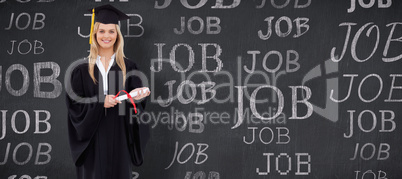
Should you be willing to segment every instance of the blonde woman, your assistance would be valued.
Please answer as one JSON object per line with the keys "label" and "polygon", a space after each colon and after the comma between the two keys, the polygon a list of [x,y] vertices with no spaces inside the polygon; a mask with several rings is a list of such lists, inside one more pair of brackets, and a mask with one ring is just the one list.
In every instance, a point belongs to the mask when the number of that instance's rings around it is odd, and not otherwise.
{"label": "blonde woman", "polygon": [[[122,90],[129,92],[137,91],[139,95],[133,98],[136,102],[149,95],[151,92],[143,92],[142,84],[139,77],[130,73],[137,69],[135,63],[125,58],[123,50],[124,44],[123,37],[117,24],[119,20],[129,19],[127,15],[110,5],[104,5],[91,10],[96,19],[92,29],[90,41],[91,45],[89,57],[85,59],[85,63],[77,66],[71,73],[71,90],[76,96],[67,95],[66,101],[68,110],[68,127],[70,146],[73,159],[76,168],[78,179],[130,179],[132,171],[132,164],[138,166],[142,164],[143,160],[143,147],[148,134],[146,129],[135,122],[130,122],[130,114],[134,108],[138,108],[139,112],[143,111],[144,103],[132,104],[128,101],[119,101],[115,99],[115,95]],[[95,97],[95,102],[84,102],[82,99]]]}

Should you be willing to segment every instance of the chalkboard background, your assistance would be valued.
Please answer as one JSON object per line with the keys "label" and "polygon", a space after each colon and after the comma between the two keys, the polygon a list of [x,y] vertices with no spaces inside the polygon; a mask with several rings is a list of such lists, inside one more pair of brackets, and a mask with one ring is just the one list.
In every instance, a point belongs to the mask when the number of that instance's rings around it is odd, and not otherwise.
{"label": "chalkboard background", "polygon": [[[0,178],[75,178],[75,171],[70,154],[67,133],[64,78],[68,67],[76,60],[88,55],[88,37],[90,25],[90,15],[86,10],[109,2],[131,16],[130,20],[121,22],[121,29],[125,39],[125,52],[127,57],[136,62],[145,75],[152,94],[148,99],[147,111],[136,117],[141,121],[146,114],[152,121],[146,121],[151,127],[151,137],[146,150],[144,164],[133,171],[133,178],[186,178],[190,179],[247,178],[402,178],[402,138],[401,123],[402,81],[400,72],[402,48],[402,3],[397,0],[248,0],[176,0],[170,3],[166,0],[142,1],[123,0],[111,2],[103,0],[79,1],[35,0],[0,0],[0,60]],[[166,102],[170,94],[175,95],[170,104]],[[162,68],[158,67],[158,59],[162,59]],[[348,35],[349,39],[344,51],[345,39]],[[183,33],[181,29],[181,22],[185,23]],[[239,111],[243,111],[244,116],[239,116]],[[272,116],[272,120],[261,120]],[[351,135],[351,118],[353,130]]]}

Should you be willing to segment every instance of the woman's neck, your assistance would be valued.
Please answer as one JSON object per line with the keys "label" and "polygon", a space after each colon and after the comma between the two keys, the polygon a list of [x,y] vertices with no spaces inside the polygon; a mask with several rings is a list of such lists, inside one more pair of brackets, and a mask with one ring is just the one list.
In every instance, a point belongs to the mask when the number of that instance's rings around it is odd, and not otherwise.
{"label": "woman's neck", "polygon": [[99,49],[99,51],[98,55],[102,57],[105,57],[110,58],[114,53],[113,49]]}

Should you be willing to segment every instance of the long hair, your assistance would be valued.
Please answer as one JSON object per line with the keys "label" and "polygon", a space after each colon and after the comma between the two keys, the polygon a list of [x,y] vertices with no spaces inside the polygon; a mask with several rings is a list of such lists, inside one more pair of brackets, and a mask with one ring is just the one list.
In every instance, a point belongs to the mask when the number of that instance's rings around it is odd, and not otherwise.
{"label": "long hair", "polygon": [[[126,66],[124,62],[125,55],[123,50],[124,48],[124,42],[122,34],[120,30],[120,28],[116,23],[117,38],[113,49],[115,53],[115,59],[117,64],[120,68],[123,74],[123,87],[125,86],[126,74]],[[90,53],[88,57],[89,64],[89,68],[88,70],[91,77],[94,83],[96,84],[97,82],[94,75],[94,70],[99,50],[99,45],[96,39],[96,33],[98,30],[100,25],[99,21],[94,24],[94,29],[92,34],[90,34],[92,37],[92,41],[90,49]]]}

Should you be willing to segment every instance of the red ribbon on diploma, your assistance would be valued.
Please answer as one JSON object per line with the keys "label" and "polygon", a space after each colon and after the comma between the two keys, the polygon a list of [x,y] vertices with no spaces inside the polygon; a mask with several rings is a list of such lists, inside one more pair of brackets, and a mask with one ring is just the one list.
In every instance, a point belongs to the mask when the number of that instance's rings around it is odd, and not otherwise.
{"label": "red ribbon on diploma", "polygon": [[135,112],[136,115],[137,111],[136,106],[130,94],[124,90],[122,90],[118,92],[115,96],[114,98],[113,96],[113,99],[117,98],[121,91],[122,92],[123,92],[127,94],[127,96],[130,100],[133,105]]}

